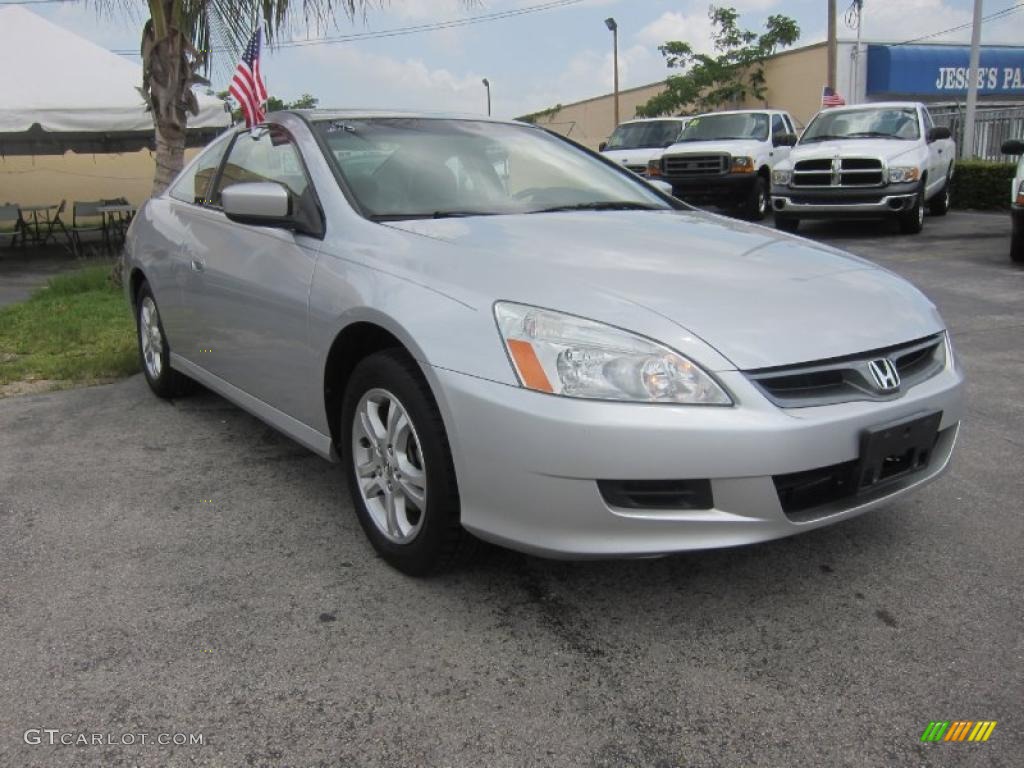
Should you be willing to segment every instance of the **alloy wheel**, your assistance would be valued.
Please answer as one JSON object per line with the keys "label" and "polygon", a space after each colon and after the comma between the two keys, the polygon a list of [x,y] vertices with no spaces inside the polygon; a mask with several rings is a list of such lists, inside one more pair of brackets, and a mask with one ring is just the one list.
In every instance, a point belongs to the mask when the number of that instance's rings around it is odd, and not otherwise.
{"label": "alloy wheel", "polygon": [[427,497],[427,481],[421,443],[406,409],[393,393],[376,387],[366,392],[357,405],[353,419],[351,459],[354,465],[359,491],[371,519],[382,534],[392,543],[405,544],[414,539],[423,526]]}
{"label": "alloy wheel", "polygon": [[160,328],[159,315],[155,302],[151,296],[146,296],[141,303],[139,318],[139,332],[144,364],[151,379],[155,380],[160,378],[162,371],[163,336]]}

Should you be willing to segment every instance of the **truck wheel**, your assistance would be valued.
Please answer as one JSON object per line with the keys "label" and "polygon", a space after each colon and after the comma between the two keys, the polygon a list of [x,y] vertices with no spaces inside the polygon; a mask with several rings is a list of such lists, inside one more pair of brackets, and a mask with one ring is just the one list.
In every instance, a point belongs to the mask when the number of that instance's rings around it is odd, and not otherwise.
{"label": "truck wheel", "polygon": [[929,201],[929,213],[934,216],[945,216],[950,207],[951,197],[951,184],[953,169],[952,164],[948,170],[945,183],[941,191]]}
{"label": "truck wheel", "polygon": [[1024,214],[1015,218],[1011,240],[1010,255],[1012,261],[1018,263],[1024,263]]}
{"label": "truck wheel", "polygon": [[775,228],[781,231],[789,233],[794,233],[798,230],[800,222],[799,218],[784,216],[777,214],[774,219]]}
{"label": "truck wheel", "polygon": [[739,212],[742,217],[748,220],[755,221],[763,220],[770,206],[770,195],[767,180],[758,174],[745,201],[741,204]]}
{"label": "truck wheel", "polygon": [[925,211],[924,208],[924,186],[923,182],[914,200],[914,205],[908,210],[898,214],[898,220],[901,232],[905,234],[916,234],[921,232],[923,228]]}

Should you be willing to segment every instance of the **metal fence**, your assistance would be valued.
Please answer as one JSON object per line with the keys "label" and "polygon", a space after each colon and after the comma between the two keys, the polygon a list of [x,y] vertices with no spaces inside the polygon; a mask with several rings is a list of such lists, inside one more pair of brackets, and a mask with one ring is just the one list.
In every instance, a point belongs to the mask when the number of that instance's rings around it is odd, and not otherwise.
{"label": "metal fence", "polygon": [[[1024,139],[1024,106],[998,108],[979,108],[976,113],[976,123],[974,143],[975,158],[1001,162],[1016,162],[1017,158],[1003,155],[1000,150],[1003,141],[1012,138]],[[956,141],[960,157],[964,156],[963,135],[965,108],[962,104],[954,107],[942,107],[929,110],[936,125],[949,127]]]}

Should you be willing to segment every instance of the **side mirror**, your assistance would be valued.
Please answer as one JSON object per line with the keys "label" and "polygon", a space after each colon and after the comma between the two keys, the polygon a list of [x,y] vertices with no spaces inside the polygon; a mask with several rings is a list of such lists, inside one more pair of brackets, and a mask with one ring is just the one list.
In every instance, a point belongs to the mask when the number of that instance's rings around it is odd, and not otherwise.
{"label": "side mirror", "polygon": [[291,202],[289,192],[280,184],[271,182],[236,183],[223,189],[221,193],[221,199],[224,212],[229,219],[238,223],[272,227],[293,228],[294,224],[291,217]]}
{"label": "side mirror", "polygon": [[1016,139],[1011,139],[1003,142],[1001,149],[1001,153],[1008,155],[1015,155],[1024,154],[1024,140]]}
{"label": "side mirror", "polygon": [[937,126],[932,128],[928,131],[927,140],[930,143],[939,140],[952,138],[951,130],[947,127],[943,126]]}
{"label": "side mirror", "polygon": [[673,189],[671,184],[665,181],[656,179],[650,179],[646,179],[647,183],[659,191],[669,196],[673,196]]}
{"label": "side mirror", "polygon": [[797,141],[797,136],[792,133],[777,133],[773,139],[773,147],[792,147],[796,145]]}
{"label": "side mirror", "polygon": [[600,152],[604,152],[607,146],[607,142],[605,141],[601,141],[598,148]]}

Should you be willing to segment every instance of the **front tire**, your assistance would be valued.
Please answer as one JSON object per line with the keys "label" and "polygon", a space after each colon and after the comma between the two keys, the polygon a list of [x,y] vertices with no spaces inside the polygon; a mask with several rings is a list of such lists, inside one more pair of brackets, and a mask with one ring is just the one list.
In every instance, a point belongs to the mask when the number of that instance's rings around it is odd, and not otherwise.
{"label": "front tire", "polygon": [[751,221],[760,221],[764,219],[770,206],[770,195],[767,180],[762,176],[758,175],[755,179],[751,189],[740,208],[740,215],[744,218]]}
{"label": "front tire", "polygon": [[418,365],[400,350],[389,350],[369,356],[358,364],[350,377],[341,408],[341,431],[345,470],[357,517],[372,546],[388,564],[409,575],[420,576],[448,570],[470,556],[474,540],[461,526],[458,488],[447,435],[437,406]]}
{"label": "front tire", "polygon": [[918,234],[923,230],[925,213],[924,200],[924,184],[923,182],[915,197],[914,204],[910,209],[898,214],[898,222],[902,233],[907,234]]}
{"label": "front tire", "polygon": [[159,397],[166,399],[176,398],[190,393],[195,388],[195,383],[187,377],[171,368],[169,358],[169,347],[154,296],[147,282],[143,282],[139,288],[136,299],[136,312],[137,334],[140,364],[148,384],[152,391]]}

